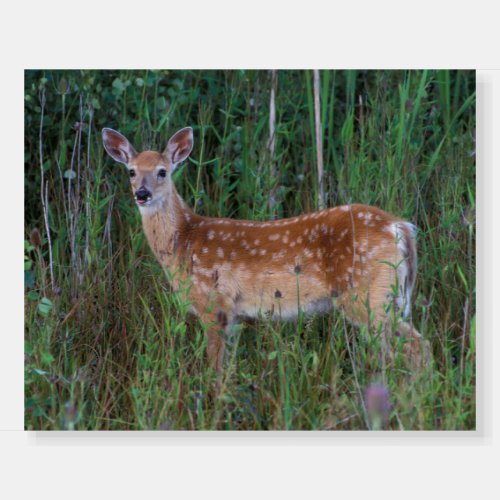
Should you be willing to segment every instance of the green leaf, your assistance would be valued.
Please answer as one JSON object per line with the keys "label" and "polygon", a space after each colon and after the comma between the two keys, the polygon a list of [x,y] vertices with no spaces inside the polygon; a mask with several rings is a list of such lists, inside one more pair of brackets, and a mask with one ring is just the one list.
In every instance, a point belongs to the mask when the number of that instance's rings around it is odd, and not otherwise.
{"label": "green leaf", "polygon": [[29,271],[25,271],[24,274],[24,278],[26,287],[28,288],[32,288],[34,285],[34,277],[33,273]]}
{"label": "green leaf", "polygon": [[350,111],[347,116],[341,130],[341,141],[344,146],[350,142],[353,136],[354,126],[354,112]]}
{"label": "green leaf", "polygon": [[468,294],[469,289],[467,280],[462,269],[461,268],[459,264],[457,264],[457,269],[459,276],[461,279],[464,285],[466,291]]}
{"label": "green leaf", "polygon": [[123,93],[125,90],[125,85],[123,81],[119,78],[117,78],[112,82],[112,86],[116,91],[119,94]]}
{"label": "green leaf", "polygon": [[319,357],[317,353],[317,352],[314,351],[312,355],[312,366],[315,371],[318,368],[319,364]]}
{"label": "green leaf", "polygon": [[275,359],[277,355],[277,351],[272,351],[268,356],[268,360],[272,360]]}
{"label": "green leaf", "polygon": [[33,372],[38,374],[40,375],[44,375],[48,374],[48,372],[44,370],[37,368],[33,368],[32,370]]}
{"label": "green leaf", "polygon": [[24,351],[26,355],[32,355],[33,353],[33,349],[31,345],[26,341],[24,343]]}
{"label": "green leaf", "polygon": [[43,352],[41,356],[41,359],[44,364],[49,365],[56,359],[48,352]]}
{"label": "green leaf", "polygon": [[38,305],[38,309],[41,315],[45,317],[47,317],[50,312],[52,309],[53,305],[51,301],[47,298],[43,297]]}
{"label": "green leaf", "polygon": [[167,102],[164,96],[162,96],[158,98],[155,104],[156,104],[156,108],[161,111],[166,111],[167,106]]}
{"label": "green leaf", "polygon": [[59,152],[59,166],[61,170],[65,167],[66,161],[66,154],[67,146],[65,141],[63,140],[64,141],[60,141],[60,145],[61,149]]}
{"label": "green leaf", "polygon": [[43,409],[44,408],[38,407],[34,409],[32,414],[34,418],[35,417],[42,417],[46,416],[46,414]]}
{"label": "green leaf", "polygon": [[474,315],[471,320],[470,331],[470,351],[475,354],[476,342],[476,315]]}

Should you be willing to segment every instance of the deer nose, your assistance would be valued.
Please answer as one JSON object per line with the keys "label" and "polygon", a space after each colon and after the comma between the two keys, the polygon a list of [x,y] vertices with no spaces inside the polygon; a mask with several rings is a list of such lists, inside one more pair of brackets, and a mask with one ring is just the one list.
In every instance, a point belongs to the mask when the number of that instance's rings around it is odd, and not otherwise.
{"label": "deer nose", "polygon": [[135,193],[135,198],[138,203],[141,204],[145,203],[149,199],[151,199],[151,193],[148,189],[143,186],[141,186]]}

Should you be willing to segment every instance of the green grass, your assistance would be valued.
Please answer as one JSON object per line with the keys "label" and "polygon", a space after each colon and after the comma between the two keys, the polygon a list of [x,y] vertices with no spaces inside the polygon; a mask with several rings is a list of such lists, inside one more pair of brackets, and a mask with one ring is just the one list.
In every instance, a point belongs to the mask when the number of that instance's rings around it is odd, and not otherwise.
{"label": "green grass", "polygon": [[[239,326],[232,339],[221,387],[206,363],[204,325],[187,314],[188,305],[182,292],[172,292],[144,237],[124,170],[105,156],[99,130],[106,125],[120,130],[139,148],[163,149],[170,134],[188,124],[195,128],[195,149],[174,178],[179,191],[198,214],[262,220],[316,210],[318,201],[312,71],[278,71],[275,156],[268,157],[270,72],[264,71],[27,71],[25,77],[25,428],[30,429],[316,429],[344,430],[373,428],[442,430],[475,429],[475,73],[471,71],[320,71],[321,115],[327,206],[354,201],[374,205],[414,222],[418,227],[419,272],[412,315],[414,324],[432,344],[433,363],[422,376],[412,380],[401,366],[380,366],[378,339],[346,324],[337,312],[321,318],[300,318],[297,324],[260,321]],[[382,422],[367,410],[367,390],[381,384],[390,399],[389,417]],[[41,204],[42,168],[47,221]],[[269,193],[274,192],[277,203],[270,208]]]}

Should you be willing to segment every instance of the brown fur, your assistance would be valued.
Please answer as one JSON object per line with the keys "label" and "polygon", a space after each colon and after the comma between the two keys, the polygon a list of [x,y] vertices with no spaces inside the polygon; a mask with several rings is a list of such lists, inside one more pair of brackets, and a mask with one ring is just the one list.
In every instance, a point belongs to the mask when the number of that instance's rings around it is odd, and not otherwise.
{"label": "brown fur", "polygon": [[132,166],[139,167],[141,172],[150,172],[160,165],[168,166],[168,163],[164,157],[160,153],[153,151],[145,151],[138,154],[131,163]]}
{"label": "brown fur", "polygon": [[[133,191],[144,184],[153,192],[153,199],[160,199],[153,208],[141,209],[144,231],[157,260],[174,275],[172,286],[176,289],[183,283],[191,284],[188,295],[195,313],[210,326],[208,332],[208,357],[214,367],[221,370],[224,356],[224,335],[238,318],[269,315],[275,318],[294,318],[299,307],[307,313],[324,313],[331,309],[332,303],[354,324],[367,324],[372,331],[380,324],[387,344],[393,334],[386,311],[388,303],[405,304],[405,291],[410,298],[416,274],[416,256],[414,239],[408,224],[375,207],[356,204],[328,209],[287,219],[263,222],[203,217],[192,212],[177,193],[169,175],[164,183],[159,183],[155,173],[161,164],[170,172],[175,166],[171,159],[181,149],[189,154],[192,142],[186,146],[187,137],[183,134],[181,147],[173,141],[179,133],[171,139],[164,155],[149,151],[137,154],[128,164],[138,172],[132,183]],[[410,325],[400,320],[397,333],[407,338],[405,349],[412,366],[419,366],[428,362],[428,348],[421,340],[420,334]],[[394,286],[403,275],[405,282],[397,296],[393,297]]]}

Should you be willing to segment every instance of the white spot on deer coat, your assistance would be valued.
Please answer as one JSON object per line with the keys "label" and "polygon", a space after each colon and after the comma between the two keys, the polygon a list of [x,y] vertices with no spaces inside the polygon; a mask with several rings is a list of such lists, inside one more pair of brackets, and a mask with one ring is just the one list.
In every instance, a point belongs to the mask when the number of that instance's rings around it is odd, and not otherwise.
{"label": "white spot on deer coat", "polygon": [[283,258],[286,254],[286,252],[285,250],[281,250],[278,252],[276,252],[272,254],[272,259],[275,260],[279,260]]}

